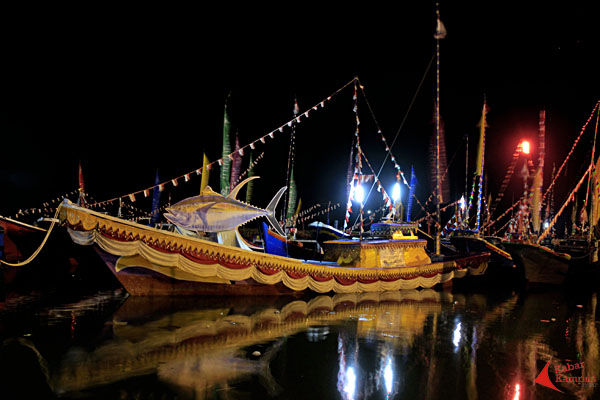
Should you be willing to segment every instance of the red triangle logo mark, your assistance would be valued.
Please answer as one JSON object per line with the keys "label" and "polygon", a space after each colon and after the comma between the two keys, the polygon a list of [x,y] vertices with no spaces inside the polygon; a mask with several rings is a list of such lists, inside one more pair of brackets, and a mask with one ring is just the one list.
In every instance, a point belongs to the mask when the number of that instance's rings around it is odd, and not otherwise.
{"label": "red triangle logo mark", "polygon": [[556,388],[550,379],[548,372],[549,367],[551,359],[542,370],[535,380],[535,383],[542,385],[557,391],[563,393],[562,391]]}

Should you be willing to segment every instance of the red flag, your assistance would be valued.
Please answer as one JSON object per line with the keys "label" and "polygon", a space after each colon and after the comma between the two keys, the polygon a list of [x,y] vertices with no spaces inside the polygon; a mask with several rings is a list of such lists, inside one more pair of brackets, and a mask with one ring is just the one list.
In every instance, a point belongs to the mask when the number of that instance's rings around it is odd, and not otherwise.
{"label": "red flag", "polygon": [[81,162],[79,162],[79,177],[78,175],[79,181],[79,190],[82,192],[84,192],[84,182],[83,175],[82,171]]}

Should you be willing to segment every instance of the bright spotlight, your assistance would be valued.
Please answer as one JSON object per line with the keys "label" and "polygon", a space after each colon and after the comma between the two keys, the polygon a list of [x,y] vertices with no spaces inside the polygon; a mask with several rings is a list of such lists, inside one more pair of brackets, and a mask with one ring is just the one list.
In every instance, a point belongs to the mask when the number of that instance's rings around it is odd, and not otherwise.
{"label": "bright spotlight", "polygon": [[522,152],[525,154],[529,154],[530,152],[530,145],[528,141],[523,141],[521,144]]}
{"label": "bright spotlight", "polygon": [[398,201],[400,199],[401,195],[401,191],[400,184],[397,182],[396,182],[393,187],[392,194],[392,198],[394,201]]}
{"label": "bright spotlight", "polygon": [[358,202],[363,203],[364,199],[364,190],[362,186],[363,185],[357,185],[355,188],[355,193],[354,191],[355,196],[355,200]]}

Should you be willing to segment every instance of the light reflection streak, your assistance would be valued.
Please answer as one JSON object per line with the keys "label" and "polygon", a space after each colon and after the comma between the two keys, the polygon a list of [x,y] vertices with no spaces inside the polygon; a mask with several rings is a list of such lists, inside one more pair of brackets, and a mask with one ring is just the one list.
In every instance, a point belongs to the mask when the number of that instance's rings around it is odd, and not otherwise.
{"label": "light reflection streak", "polygon": [[520,384],[516,384],[515,387],[515,394],[513,398],[513,400],[519,400],[520,398]]}
{"label": "light reflection streak", "polygon": [[455,328],[453,335],[453,343],[455,347],[458,347],[461,339],[462,334],[461,333],[461,322],[458,322],[458,323]]}
{"label": "light reflection streak", "polygon": [[386,389],[388,396],[391,392],[393,387],[393,374],[392,361],[389,357],[388,359],[386,367],[385,365],[384,374],[384,378]]}
{"label": "light reflection streak", "polygon": [[347,368],[346,372],[343,386],[343,390],[346,394],[346,399],[354,399],[355,392],[356,386],[356,375],[354,369],[355,368],[351,366]]}

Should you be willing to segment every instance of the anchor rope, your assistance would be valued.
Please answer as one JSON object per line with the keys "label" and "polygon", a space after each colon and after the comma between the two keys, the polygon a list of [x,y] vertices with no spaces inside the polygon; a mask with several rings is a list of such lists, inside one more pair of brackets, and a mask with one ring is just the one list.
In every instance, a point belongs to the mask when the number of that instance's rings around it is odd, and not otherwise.
{"label": "anchor rope", "polygon": [[42,242],[39,247],[35,250],[31,256],[24,261],[16,263],[10,263],[0,259],[0,263],[13,267],[20,267],[28,264],[35,259],[42,250],[47,242],[52,231],[58,220],[57,218],[62,207],[62,202],[57,208],[54,217],[50,226]]}

